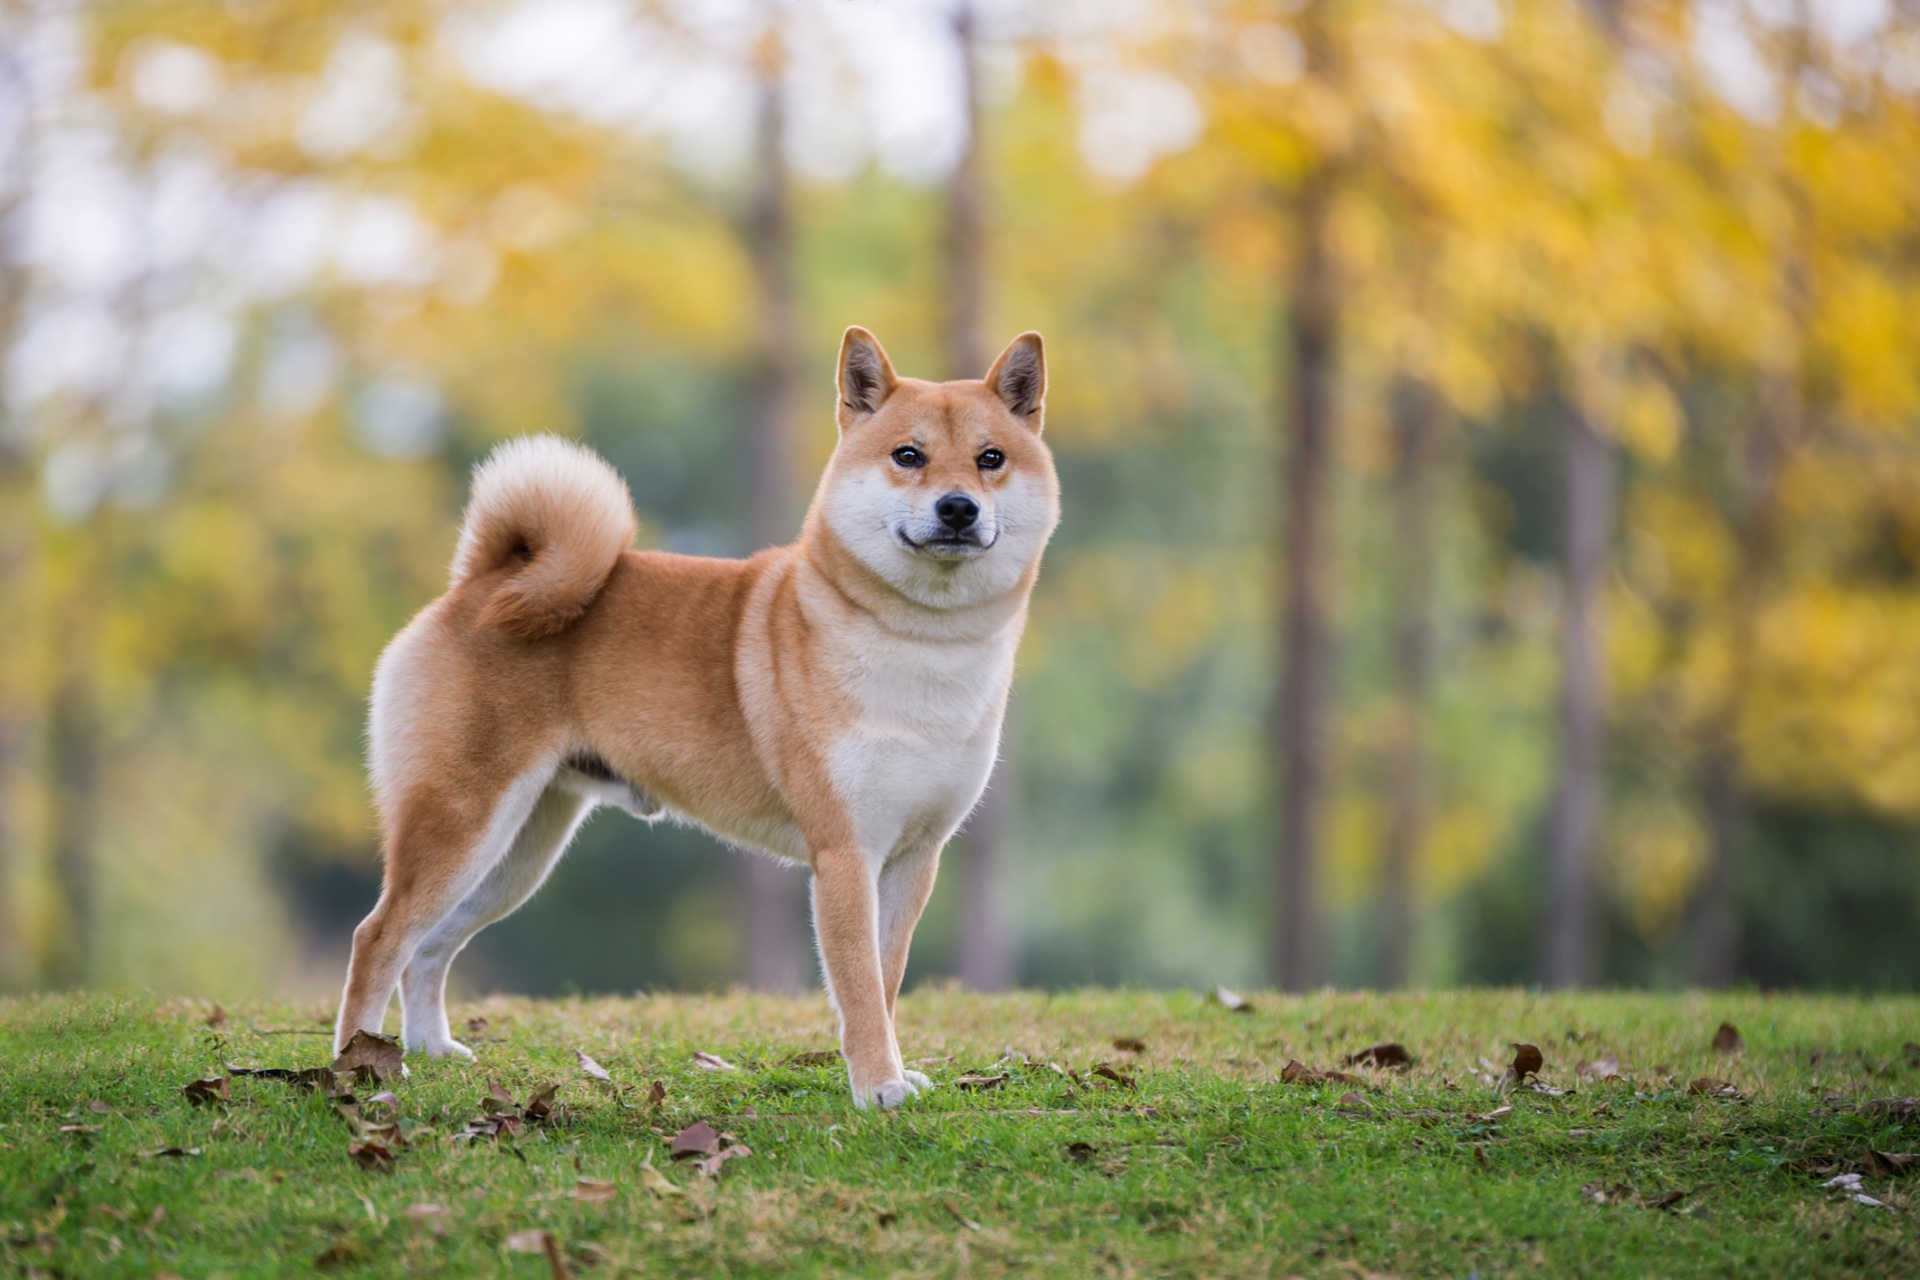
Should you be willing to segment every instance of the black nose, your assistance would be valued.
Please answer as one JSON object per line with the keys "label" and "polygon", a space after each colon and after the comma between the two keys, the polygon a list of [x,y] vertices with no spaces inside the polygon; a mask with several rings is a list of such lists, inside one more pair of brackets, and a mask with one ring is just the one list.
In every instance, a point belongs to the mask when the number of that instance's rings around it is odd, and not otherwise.
{"label": "black nose", "polygon": [[951,493],[939,499],[935,509],[940,520],[946,527],[956,532],[970,528],[975,522],[979,513],[979,507],[973,499],[961,493]]}

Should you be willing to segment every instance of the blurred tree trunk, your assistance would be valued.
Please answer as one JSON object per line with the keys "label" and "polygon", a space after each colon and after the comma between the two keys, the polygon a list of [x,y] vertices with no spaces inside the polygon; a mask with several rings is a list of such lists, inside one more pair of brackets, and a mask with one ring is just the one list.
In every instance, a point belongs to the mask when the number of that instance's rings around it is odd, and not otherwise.
{"label": "blurred tree trunk", "polygon": [[[946,264],[947,358],[950,378],[980,378],[986,373],[990,358],[982,343],[985,286],[987,277],[976,42],[976,18],[971,0],[960,0],[953,17],[955,46],[962,70],[966,140],[947,186]],[[1017,939],[1010,921],[1006,882],[1009,846],[1014,837],[1017,771],[1012,755],[1011,706],[1002,732],[1001,755],[989,787],[970,819],[956,850],[961,855],[964,896],[957,968],[962,982],[972,990],[999,991],[1013,985],[1018,970]]]}
{"label": "blurred tree trunk", "polygon": [[1541,974],[1547,987],[1592,985],[1599,973],[1594,864],[1602,797],[1605,744],[1604,708],[1605,686],[1602,588],[1612,532],[1615,477],[1612,445],[1582,406],[1565,407],[1565,464],[1560,775],[1551,828],[1549,894]]}
{"label": "blurred tree trunk", "polygon": [[1436,542],[1434,489],[1439,462],[1441,402],[1437,390],[1422,378],[1402,376],[1392,401],[1399,446],[1394,480],[1395,522],[1394,683],[1398,704],[1391,770],[1391,795],[1384,855],[1379,973],[1382,987],[1405,986],[1412,952],[1414,863],[1425,837],[1428,808],[1428,767],[1425,728],[1431,682],[1433,637],[1432,618]]}
{"label": "blurred tree trunk", "polygon": [[[1291,383],[1282,425],[1282,563],[1279,677],[1270,722],[1279,804],[1275,875],[1277,933],[1270,958],[1272,977],[1285,990],[1302,991],[1318,979],[1317,880],[1327,773],[1326,708],[1328,693],[1327,525],[1332,474],[1333,385],[1338,341],[1338,303],[1328,223],[1335,182],[1331,160],[1321,156],[1303,177],[1293,205],[1294,268],[1287,308],[1286,333]],[[1309,5],[1298,22],[1309,76],[1327,78],[1331,71],[1326,5]]]}
{"label": "blurred tree trunk", "polygon": [[[1738,890],[1748,833],[1740,731],[1745,697],[1753,682],[1759,617],[1776,556],[1778,511],[1777,480],[1782,463],[1802,431],[1805,403],[1797,357],[1762,374],[1758,409],[1748,439],[1737,499],[1737,562],[1728,622],[1728,671],[1721,703],[1709,724],[1700,785],[1709,828],[1709,862],[1706,876],[1692,909],[1692,981],[1701,987],[1729,986],[1738,976],[1740,945]],[[1797,272],[1790,267],[1789,299],[1798,297]],[[1790,299],[1789,310],[1797,316],[1803,311]]]}
{"label": "blurred tree trunk", "polygon": [[[763,7],[765,26],[757,53],[756,182],[748,217],[748,240],[758,290],[759,318],[755,408],[751,449],[753,473],[752,530],[756,548],[782,544],[793,539],[797,517],[794,479],[798,429],[798,350],[793,281],[793,252],[788,169],[785,154],[786,118],[783,87],[785,59],[777,7],[770,2]],[[744,863],[748,981],[757,990],[790,993],[804,989],[805,883],[792,869],[759,855],[748,855]]]}

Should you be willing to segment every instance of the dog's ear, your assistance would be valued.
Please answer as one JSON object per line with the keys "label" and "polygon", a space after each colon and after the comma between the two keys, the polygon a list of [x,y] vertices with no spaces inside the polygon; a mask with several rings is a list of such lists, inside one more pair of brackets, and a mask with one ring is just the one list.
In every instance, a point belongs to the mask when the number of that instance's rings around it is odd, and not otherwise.
{"label": "dog's ear", "polygon": [[1027,421],[1037,433],[1042,425],[1046,384],[1046,372],[1042,335],[1030,330],[1016,338],[995,361],[985,380],[987,386],[1015,416]]}
{"label": "dog's ear", "polygon": [[879,342],[870,332],[859,326],[850,326],[843,336],[837,367],[838,404],[836,414],[839,425],[843,431],[859,419],[876,412],[896,388],[897,379],[889,359]]}

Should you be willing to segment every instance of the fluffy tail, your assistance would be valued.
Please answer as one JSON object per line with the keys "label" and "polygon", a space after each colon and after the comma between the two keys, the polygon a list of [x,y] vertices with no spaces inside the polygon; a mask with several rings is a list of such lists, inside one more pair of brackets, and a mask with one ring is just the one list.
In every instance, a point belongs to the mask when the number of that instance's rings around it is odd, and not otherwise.
{"label": "fluffy tail", "polygon": [[567,627],[588,608],[637,532],[628,487],[612,467],[587,447],[549,435],[513,439],[498,446],[476,470],[452,569],[452,586],[505,567],[520,566],[493,593],[477,620],[478,627],[496,626],[515,636],[532,639],[553,635]]}

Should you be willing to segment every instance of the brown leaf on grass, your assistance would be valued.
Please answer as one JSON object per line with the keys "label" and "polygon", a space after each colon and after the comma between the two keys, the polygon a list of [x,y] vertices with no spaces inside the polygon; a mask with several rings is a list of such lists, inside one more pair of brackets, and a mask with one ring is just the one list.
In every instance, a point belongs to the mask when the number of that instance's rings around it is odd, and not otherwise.
{"label": "brown leaf on grass", "polygon": [[558,1104],[553,1100],[560,1085],[556,1082],[541,1086],[532,1093],[522,1108],[523,1113],[526,1119],[535,1123],[542,1123],[552,1119],[558,1109]]}
{"label": "brown leaf on grass", "polygon": [[1689,1192],[1685,1190],[1677,1190],[1664,1193],[1651,1199],[1643,1199],[1641,1203],[1642,1207],[1658,1210],[1669,1209],[1687,1196]]}
{"label": "brown leaf on grass", "polygon": [[229,1063],[224,1065],[229,1076],[280,1081],[305,1091],[321,1091],[332,1096],[338,1089],[339,1083],[333,1070],[328,1067],[318,1067],[299,1070],[284,1068],[251,1068]]}
{"label": "brown leaf on grass", "polygon": [[1496,1108],[1480,1117],[1485,1122],[1496,1123],[1512,1113],[1513,1108],[1509,1105]]}
{"label": "brown leaf on grass", "polygon": [[489,1021],[485,1016],[475,1015],[467,1019],[465,1023],[465,1030],[470,1037],[477,1037],[488,1031]]}
{"label": "brown leaf on grass", "polygon": [[977,1074],[958,1077],[952,1083],[955,1088],[965,1091],[981,1091],[997,1088],[1005,1084],[1011,1078],[1006,1072],[992,1075]]}
{"label": "brown leaf on grass", "polygon": [[704,1120],[693,1123],[675,1136],[670,1149],[671,1158],[677,1161],[700,1156],[711,1156],[717,1154],[720,1148],[720,1134]]}
{"label": "brown leaf on grass", "polygon": [[1382,1042],[1368,1047],[1347,1056],[1343,1061],[1343,1065],[1361,1065],[1405,1071],[1413,1065],[1414,1059],[1405,1046],[1397,1042]]}
{"label": "brown leaf on grass", "polygon": [[657,1080],[652,1083],[647,1095],[647,1102],[650,1107],[657,1107],[662,1104],[666,1096],[666,1090],[663,1082]]}
{"label": "brown leaf on grass", "polygon": [[1333,1071],[1318,1071],[1307,1067],[1298,1061],[1290,1059],[1282,1071],[1280,1077],[1283,1083],[1302,1083],[1310,1085],[1318,1085],[1334,1082],[1358,1086],[1367,1082],[1348,1073]]}
{"label": "brown leaf on grass", "polygon": [[1536,1074],[1544,1065],[1544,1057],[1540,1049],[1534,1045],[1515,1042],[1513,1046],[1515,1055],[1507,1070],[1512,1075],[1512,1083],[1522,1083],[1528,1076]]}
{"label": "brown leaf on grass", "polygon": [[892,1211],[883,1211],[876,1216],[876,1227],[887,1228],[894,1226],[898,1220],[898,1214]]}
{"label": "brown leaf on grass", "polygon": [[1740,1033],[1733,1023],[1723,1021],[1719,1026],[1712,1040],[1712,1046],[1716,1052],[1724,1056],[1738,1055],[1744,1052],[1744,1042]]}
{"label": "brown leaf on grass", "polygon": [[365,1249],[356,1242],[348,1240],[339,1240],[313,1258],[313,1267],[324,1270],[356,1263],[364,1259],[366,1255]]}
{"label": "brown leaf on grass", "polygon": [[1888,1097],[1871,1100],[1861,1105],[1856,1109],[1873,1114],[1884,1114],[1891,1117],[1905,1119],[1920,1115],[1920,1097]]}
{"label": "brown leaf on grass", "polygon": [[193,1107],[200,1107],[216,1102],[224,1103],[230,1100],[229,1077],[223,1075],[193,1080],[182,1087],[182,1093]]}
{"label": "brown leaf on grass", "polygon": [[197,1156],[201,1154],[201,1148],[197,1147],[184,1148],[176,1146],[169,1146],[146,1153],[150,1158],[181,1158]]}
{"label": "brown leaf on grass", "polygon": [[637,1173],[640,1187],[653,1195],[663,1198],[684,1197],[686,1193],[652,1165],[652,1151],[648,1150]]}
{"label": "brown leaf on grass", "polygon": [[1576,1069],[1576,1077],[1594,1081],[1602,1081],[1620,1078],[1619,1061],[1615,1055],[1606,1055]]}
{"label": "brown leaf on grass", "polygon": [[1874,1150],[1870,1149],[1866,1162],[1874,1177],[1889,1178],[1909,1171],[1920,1165],[1920,1157],[1913,1153],[1902,1153]]}
{"label": "brown leaf on grass", "polygon": [[349,1145],[348,1154],[361,1168],[374,1172],[391,1172],[395,1167],[396,1159],[391,1150],[381,1143],[373,1141],[358,1141]]}
{"label": "brown leaf on grass", "polygon": [[716,1055],[696,1050],[693,1057],[696,1066],[703,1070],[720,1072],[725,1071],[733,1071],[738,1069],[735,1065]]}
{"label": "brown leaf on grass", "polygon": [[1361,1094],[1356,1091],[1350,1091],[1342,1095],[1339,1103],[1344,1107],[1367,1107],[1367,1099]]}
{"label": "brown leaf on grass", "polygon": [[612,1078],[609,1072],[594,1059],[583,1051],[576,1048],[575,1052],[576,1058],[582,1072],[598,1082],[611,1083]]}
{"label": "brown leaf on grass", "polygon": [[843,1061],[842,1054],[837,1050],[816,1050],[791,1055],[781,1061],[781,1065],[801,1067],[815,1067],[837,1065]]}
{"label": "brown leaf on grass", "polygon": [[1145,1053],[1147,1046],[1141,1038],[1133,1036],[1121,1036],[1113,1039],[1111,1043],[1113,1048],[1120,1051],[1134,1054]]}
{"label": "brown leaf on grass", "polygon": [[1084,1162],[1097,1153],[1097,1148],[1091,1144],[1083,1141],[1077,1141],[1066,1144],[1065,1153],[1068,1159],[1079,1162]]}
{"label": "brown leaf on grass", "polygon": [[618,1187],[614,1182],[580,1177],[576,1182],[573,1192],[574,1198],[582,1203],[599,1205],[609,1203],[617,1196]]}
{"label": "brown leaf on grass", "polygon": [[1102,1063],[1092,1069],[1091,1074],[1111,1081],[1127,1089],[1136,1089],[1136,1079],[1132,1076],[1121,1073],[1108,1064]]}
{"label": "brown leaf on grass", "polygon": [[228,1016],[221,1004],[215,1003],[205,1018],[205,1024],[210,1028],[217,1029],[224,1028],[228,1023]]}
{"label": "brown leaf on grass", "polygon": [[1253,1011],[1253,1004],[1240,994],[1222,985],[1216,986],[1210,997],[1230,1012],[1244,1013]]}
{"label": "brown leaf on grass", "polygon": [[398,1097],[391,1091],[383,1090],[373,1094],[366,1099],[365,1106],[380,1106],[392,1109],[397,1109],[398,1103]]}
{"label": "brown leaf on grass", "polygon": [[368,1031],[356,1031],[345,1047],[330,1065],[335,1075],[351,1075],[360,1083],[381,1082],[400,1077],[403,1071],[403,1049],[397,1040]]}
{"label": "brown leaf on grass", "polygon": [[1688,1091],[1691,1095],[1737,1100],[1743,1096],[1732,1083],[1704,1076],[1689,1082]]}
{"label": "brown leaf on grass", "polygon": [[737,1142],[733,1142],[710,1155],[696,1160],[693,1166],[699,1174],[717,1179],[725,1165],[730,1161],[751,1156],[753,1151],[745,1145]]}

